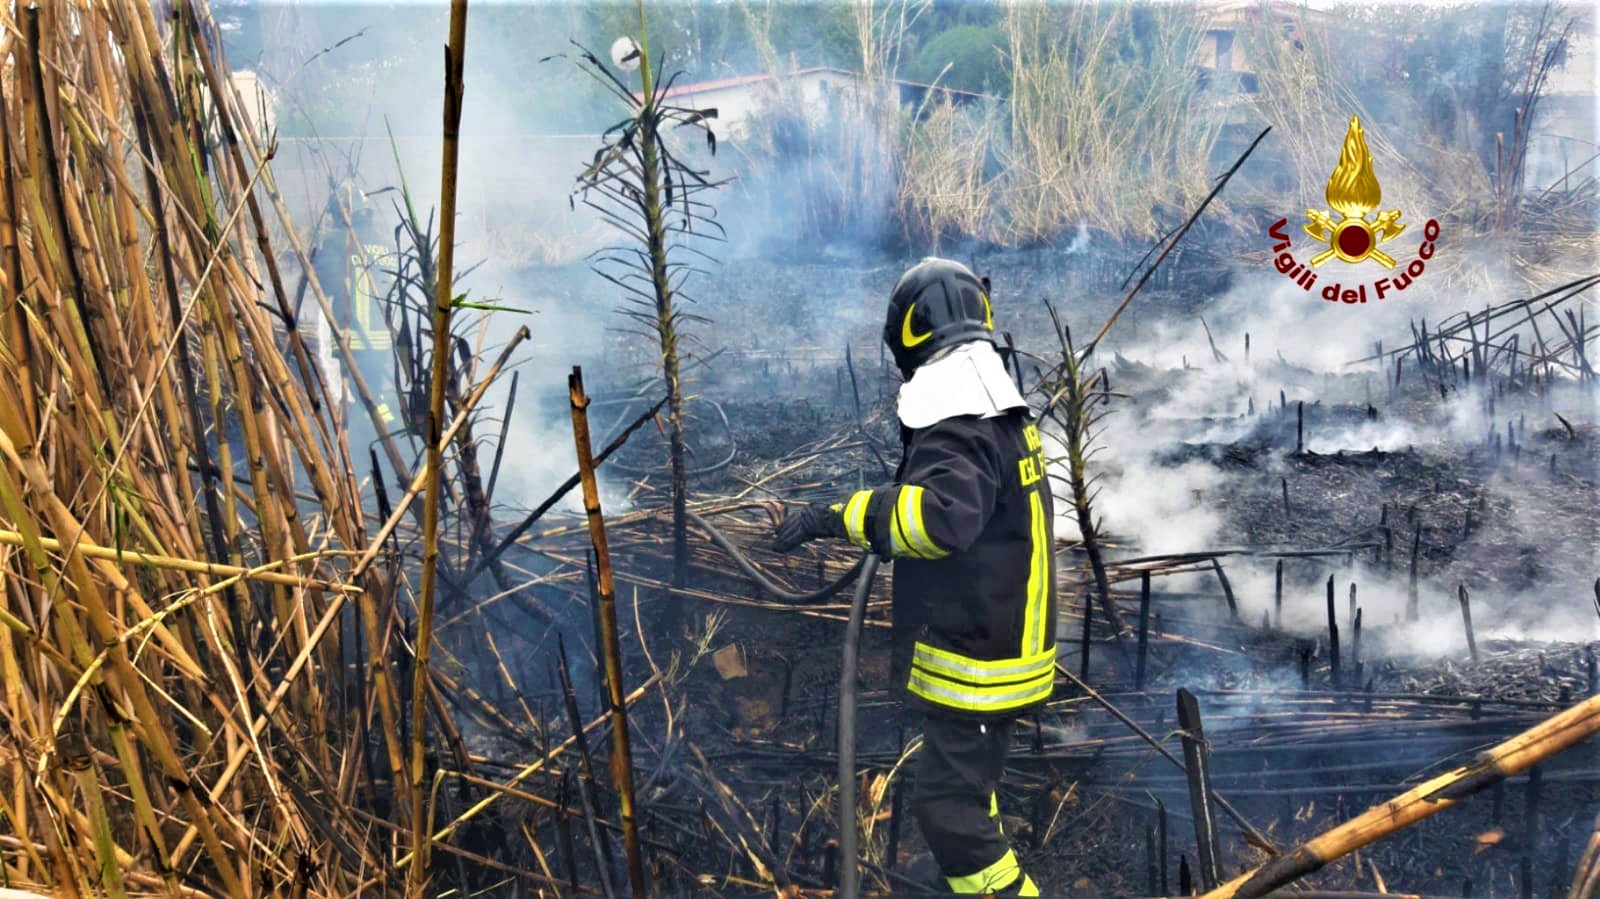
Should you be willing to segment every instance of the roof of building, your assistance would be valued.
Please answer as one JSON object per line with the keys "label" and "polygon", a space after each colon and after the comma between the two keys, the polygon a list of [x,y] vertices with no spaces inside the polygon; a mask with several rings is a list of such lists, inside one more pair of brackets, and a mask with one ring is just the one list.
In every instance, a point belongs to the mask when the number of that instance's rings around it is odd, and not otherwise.
{"label": "roof of building", "polygon": [[[758,73],[719,79],[673,85],[663,94],[664,98],[692,95],[756,84],[773,80],[775,76],[771,73]],[[783,76],[793,78],[824,75],[832,75],[858,79],[859,73],[838,67],[816,66],[794,70]],[[938,85],[927,84],[898,78],[888,79],[898,85],[938,91],[942,93],[972,98],[980,98],[986,96],[980,93]]]}

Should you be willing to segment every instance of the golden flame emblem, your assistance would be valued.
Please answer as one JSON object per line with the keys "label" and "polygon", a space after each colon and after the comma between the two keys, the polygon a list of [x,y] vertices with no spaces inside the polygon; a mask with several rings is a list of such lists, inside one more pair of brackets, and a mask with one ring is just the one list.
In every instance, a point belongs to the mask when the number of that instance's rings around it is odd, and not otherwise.
{"label": "golden flame emblem", "polygon": [[1303,226],[1306,234],[1329,247],[1311,259],[1311,266],[1316,267],[1336,256],[1345,263],[1358,263],[1369,258],[1390,269],[1394,268],[1395,260],[1378,249],[1378,245],[1399,235],[1406,227],[1398,222],[1402,213],[1397,209],[1381,212],[1370,221],[1365,217],[1381,204],[1382,193],[1358,116],[1352,115],[1344,141],[1339,162],[1327,182],[1325,197],[1329,206],[1341,216],[1336,222],[1327,210],[1307,210],[1308,222]]}

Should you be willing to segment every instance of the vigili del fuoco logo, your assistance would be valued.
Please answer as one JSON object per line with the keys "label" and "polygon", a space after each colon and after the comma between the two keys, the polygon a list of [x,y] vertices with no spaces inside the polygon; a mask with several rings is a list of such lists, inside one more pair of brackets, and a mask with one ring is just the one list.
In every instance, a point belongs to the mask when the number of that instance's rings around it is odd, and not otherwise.
{"label": "vigili del fuoco logo", "polygon": [[1267,234],[1274,239],[1275,268],[1310,293],[1318,281],[1318,268],[1334,259],[1351,266],[1373,261],[1396,274],[1372,282],[1354,281],[1347,286],[1341,279],[1325,285],[1320,293],[1324,300],[1349,304],[1366,303],[1371,299],[1381,300],[1408,288],[1425,271],[1426,261],[1433,256],[1439,232],[1438,222],[1430,218],[1423,227],[1423,240],[1414,258],[1397,270],[1397,261],[1380,247],[1406,230],[1399,208],[1382,211],[1368,218],[1381,205],[1382,193],[1358,116],[1351,117],[1339,160],[1326,185],[1325,198],[1338,220],[1327,210],[1309,209],[1303,229],[1319,249],[1306,265],[1290,255],[1291,242],[1285,217],[1270,226]]}

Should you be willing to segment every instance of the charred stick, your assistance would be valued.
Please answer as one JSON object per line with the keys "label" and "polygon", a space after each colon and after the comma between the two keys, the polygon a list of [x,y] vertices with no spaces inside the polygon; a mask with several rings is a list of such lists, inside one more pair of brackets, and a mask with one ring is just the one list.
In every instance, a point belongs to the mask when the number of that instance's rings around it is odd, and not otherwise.
{"label": "charred stick", "polygon": [[1410,556],[1407,609],[1407,620],[1414,622],[1419,620],[1418,568],[1420,544],[1420,520],[1415,524]]}
{"label": "charred stick", "polygon": [[782,806],[780,791],[774,789],[770,804],[769,825],[768,835],[769,839],[769,853],[774,857],[779,856]]}
{"label": "charred stick", "polygon": [[1175,248],[1212,200],[1225,186],[1254,150],[1271,130],[1270,126],[1262,131],[1236,161],[1231,168],[1220,177],[1213,188],[1200,205],[1141,276],[1085,350],[1085,356],[1089,354],[1112,327],[1117,319],[1171,251]]}
{"label": "charred stick", "polygon": [[1145,832],[1146,880],[1146,892],[1150,895],[1164,895],[1164,891],[1158,892],[1159,881],[1158,877],[1156,839],[1155,829],[1153,825],[1146,825]]}
{"label": "charred stick", "polygon": [[1334,686],[1337,690],[1342,687],[1342,676],[1338,625],[1336,619],[1334,591],[1334,575],[1329,575],[1326,585],[1326,607],[1329,637],[1330,677]]}
{"label": "charred stick", "polygon": [[845,349],[845,357],[846,367],[849,377],[854,405],[855,419],[858,432],[864,428],[864,418],[860,398],[857,378],[853,364],[851,346],[847,343]]}
{"label": "charred stick", "polygon": [[1297,401],[1297,432],[1296,455],[1303,453],[1304,443],[1304,401]]}
{"label": "charred stick", "polygon": [[1476,644],[1470,606],[1470,596],[1464,584],[1458,584],[1458,600],[1460,605],[1467,644],[1469,649],[1470,658],[1475,662],[1479,660],[1479,654]]}
{"label": "charred stick", "polygon": [[[1147,662],[1151,593],[1151,575],[1149,571],[1144,571],[1141,576],[1138,641],[1135,676],[1135,689],[1143,691]],[[1591,653],[1591,670],[1593,670],[1593,657]]]}
{"label": "charred stick", "polygon": [[571,888],[575,895],[579,889],[576,863],[576,852],[570,822],[569,799],[571,775],[564,771],[558,791],[559,810],[556,817],[557,839],[562,861]]}
{"label": "charred stick", "polygon": [[573,732],[581,761],[579,793],[580,805],[589,835],[596,866],[604,894],[610,899],[614,899],[615,893],[611,880],[609,857],[609,845],[602,837],[596,822],[598,817],[598,788],[596,784],[592,759],[569,673],[563,638],[558,634],[558,673],[569,724]]}
{"label": "charred stick", "polygon": [[1351,662],[1357,684],[1361,681],[1362,676],[1361,645],[1362,623],[1362,609],[1357,606],[1353,619],[1353,628],[1351,654]]}
{"label": "charred stick", "polygon": [[[885,855],[885,868],[893,869],[898,863],[904,789],[902,783],[897,783],[893,785],[894,794],[891,803]],[[904,753],[905,738],[903,727],[897,734],[897,744],[900,753]],[[1038,729],[1036,722],[1036,734]]]}
{"label": "charred stick", "polygon": [[1535,765],[1530,771],[1526,792],[1523,842],[1520,862],[1521,886],[1521,896],[1525,899],[1532,899],[1534,888],[1534,862],[1537,857],[1540,835],[1540,805],[1542,781],[1542,769]]}
{"label": "charred stick", "polygon": [[503,457],[510,422],[513,415],[518,386],[518,379],[521,372],[513,372],[508,392],[507,404],[502,418],[500,431],[488,481],[485,490],[485,499],[492,503],[494,491]]}
{"label": "charred stick", "polygon": [[1219,561],[1213,557],[1212,562],[1216,574],[1223,591],[1225,600],[1232,620],[1237,621],[1239,616],[1236,600],[1229,581]]}
{"label": "charred stick", "polygon": [[1214,815],[1211,801],[1209,755],[1197,700],[1187,689],[1179,689],[1177,693],[1177,711],[1184,753],[1196,834],[1198,859],[1202,886],[1209,890],[1220,884],[1221,868],[1217,845]]}
{"label": "charred stick", "polygon": [[1276,563],[1275,578],[1274,611],[1274,626],[1278,629],[1282,629],[1283,581],[1283,560],[1279,559]]}
{"label": "charred stick", "polygon": [[1093,604],[1091,596],[1085,592],[1083,603],[1083,623],[1080,640],[1080,677],[1087,679],[1089,671],[1093,616],[1092,611]]}
{"label": "charred stick", "polygon": [[1160,895],[1167,895],[1169,888],[1168,853],[1168,817],[1164,803],[1160,799],[1156,799],[1159,846]]}

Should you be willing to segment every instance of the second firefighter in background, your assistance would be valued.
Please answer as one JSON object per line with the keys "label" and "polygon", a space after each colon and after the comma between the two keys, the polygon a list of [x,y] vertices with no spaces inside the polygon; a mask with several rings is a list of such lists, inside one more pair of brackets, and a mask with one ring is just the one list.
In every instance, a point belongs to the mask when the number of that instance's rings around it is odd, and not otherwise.
{"label": "second firefighter in background", "polygon": [[916,768],[912,812],[949,889],[957,893],[1039,896],[1038,887],[1025,872],[1001,825],[997,796],[1017,716],[1043,705],[1052,695],[1056,649],[1052,503],[1036,421],[996,351],[993,310],[986,285],[960,263],[929,257],[905,273],[893,289],[883,335],[905,380],[897,402],[904,453],[893,482],[790,512],[778,528],[775,547],[786,552],[814,538],[841,537],[893,561],[894,675],[925,714],[923,742]]}

